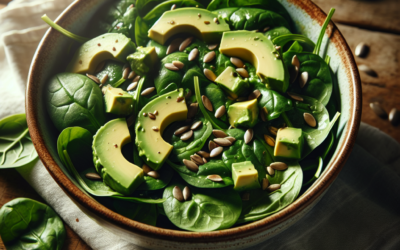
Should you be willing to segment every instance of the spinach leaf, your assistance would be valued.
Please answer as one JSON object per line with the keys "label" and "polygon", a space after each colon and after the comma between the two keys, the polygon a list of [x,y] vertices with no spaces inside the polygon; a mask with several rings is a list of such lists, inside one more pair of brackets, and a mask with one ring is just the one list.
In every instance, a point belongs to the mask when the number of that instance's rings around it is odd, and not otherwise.
{"label": "spinach leaf", "polygon": [[7,249],[46,249],[51,250],[55,249],[59,250],[62,249],[66,236],[66,232],[62,221],[52,208],[44,204],[34,200],[26,198],[17,198],[3,205],[3,206],[0,210],[0,235]]}
{"label": "spinach leaf", "polygon": [[149,40],[148,36],[147,36],[149,28],[150,28],[148,24],[144,21],[142,19],[140,16],[138,16],[135,21],[135,39],[137,46],[146,46],[146,45]]}
{"label": "spinach leaf", "polygon": [[241,212],[241,206],[242,202],[239,194],[230,188],[226,188],[216,191],[217,190],[202,189],[191,187],[190,188],[193,197],[188,201],[180,202],[173,197],[173,190],[176,185],[182,190],[186,187],[183,183],[175,181],[164,190],[163,196],[166,200],[164,204],[163,203],[165,213],[172,223],[181,229],[199,232],[219,230],[231,227],[237,220]]}
{"label": "spinach leaf", "polygon": [[307,37],[303,35],[299,34],[284,34],[274,38],[272,41],[275,45],[283,47],[284,46],[289,42],[296,41],[305,43],[314,48],[315,46],[314,42],[312,41]]}
{"label": "spinach leaf", "polygon": [[162,45],[151,39],[150,39],[148,43],[147,42],[147,47],[154,47],[157,55],[160,60],[164,58],[166,56],[167,46],[163,45]]}
{"label": "spinach leaf", "polygon": [[[141,203],[146,203],[155,204],[164,202],[164,199],[153,200],[153,199],[133,197],[129,197],[114,191],[101,181],[95,181],[82,177],[89,172],[96,172],[93,162],[93,157],[91,152],[93,137],[91,133],[85,129],[78,127],[73,127],[63,130],[59,136],[57,143],[57,151],[62,162],[73,175],[83,189],[88,193],[94,196],[107,197]],[[81,175],[78,171],[82,171]]]}
{"label": "spinach leaf", "polygon": [[135,203],[119,200],[114,200],[113,205],[113,210],[118,213],[126,217],[139,222],[154,226],[156,226],[157,217],[157,215],[158,217],[156,204],[147,204],[143,203],[141,204]]}
{"label": "spinach leaf", "polygon": [[146,14],[143,18],[143,20],[152,25],[162,16],[165,11],[167,11],[171,10],[171,7],[175,4],[176,8],[193,7],[199,6],[198,7],[203,9],[203,5],[196,1],[192,0],[170,0],[161,3],[156,6]]}
{"label": "spinach leaf", "polygon": [[143,17],[151,10],[156,6],[161,3],[165,2],[167,0],[137,0],[136,3],[136,9],[137,7],[139,14],[140,12],[140,16]]}
{"label": "spinach leaf", "polygon": [[19,114],[15,115],[9,116],[0,120],[0,169],[7,168],[14,168],[24,166],[36,160],[38,156],[30,137],[29,133],[25,114]]}
{"label": "spinach leaf", "polygon": [[101,79],[106,75],[108,75],[107,81],[102,85],[106,85],[105,86],[109,84],[114,87],[119,87],[115,85],[119,80],[123,78],[123,68],[124,64],[120,62],[110,60],[105,62],[105,65],[103,70],[96,74],[96,78],[97,77]]}
{"label": "spinach leaf", "polygon": [[55,126],[60,131],[68,127],[76,126],[80,126],[88,130],[93,134],[105,123],[105,117],[103,95],[98,85],[93,81],[87,77],[79,74],[69,73],[59,73],[51,79],[46,92],[46,99],[47,109],[51,119]]}
{"label": "spinach leaf", "polygon": [[[284,35],[288,35],[292,34],[289,29],[283,26],[278,26],[280,27],[275,27],[270,29],[263,34],[269,39],[269,40],[274,41],[275,38]],[[277,43],[272,42],[275,44]]]}
{"label": "spinach leaf", "polygon": [[135,22],[139,14],[138,13],[137,8],[133,7],[127,7],[121,14],[113,23],[111,28],[109,30],[110,33],[119,33],[123,34],[127,37],[133,39],[131,40],[135,41],[135,25],[133,25]]}

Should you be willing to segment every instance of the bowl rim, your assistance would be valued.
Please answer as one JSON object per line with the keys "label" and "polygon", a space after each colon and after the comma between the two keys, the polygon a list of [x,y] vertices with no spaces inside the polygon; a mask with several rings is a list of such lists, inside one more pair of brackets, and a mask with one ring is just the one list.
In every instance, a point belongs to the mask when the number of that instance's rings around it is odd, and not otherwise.
{"label": "bowl rim", "polygon": [[[50,37],[58,32],[49,28],[40,43],[33,59],[29,73],[26,94],[26,110],[28,126],[32,140],[40,158],[50,174],[67,195],[93,214],[111,223],[129,231],[143,236],[178,242],[202,243],[206,238],[208,242],[218,242],[233,238],[249,236],[272,228],[281,223],[287,221],[298,213],[304,210],[324,193],[339,174],[351,152],[353,146],[355,142],[361,119],[361,105],[362,97],[360,76],[352,52],[341,33],[332,21],[327,28],[333,30],[329,40],[337,47],[342,62],[347,66],[345,70],[347,77],[351,79],[350,100],[353,105],[350,109],[350,115],[345,136],[343,143],[336,156],[320,178],[300,197],[290,205],[278,212],[263,219],[244,225],[233,228],[210,232],[191,232],[165,229],[144,224],[125,217],[103,206],[81,190],[65,175],[51,155],[47,148],[41,133],[38,115],[39,111],[35,107],[35,103],[39,101],[35,84],[35,78],[43,69],[40,62],[40,58],[49,44],[47,44]],[[326,14],[310,0],[286,0],[291,4],[295,5],[304,11],[321,26],[326,18]],[[75,1],[61,13],[56,22],[62,26],[68,22],[68,15],[72,12],[77,11],[84,2],[89,2],[90,0],[84,1]]]}

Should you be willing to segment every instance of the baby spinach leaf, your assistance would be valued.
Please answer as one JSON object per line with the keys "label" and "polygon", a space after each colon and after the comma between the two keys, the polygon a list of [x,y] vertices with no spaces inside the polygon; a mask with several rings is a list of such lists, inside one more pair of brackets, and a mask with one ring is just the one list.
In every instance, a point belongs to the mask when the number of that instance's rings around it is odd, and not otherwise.
{"label": "baby spinach leaf", "polygon": [[172,223],[181,229],[200,232],[219,230],[228,228],[235,224],[241,212],[241,206],[242,202],[239,194],[230,188],[224,188],[217,191],[208,189],[191,187],[190,188],[193,197],[189,201],[179,202],[172,194],[174,187],[178,186],[182,191],[185,186],[183,183],[175,181],[164,190],[163,198],[167,201],[163,204],[165,213]]}
{"label": "baby spinach leaf", "polygon": [[137,7],[139,14],[140,12],[140,16],[143,17],[156,6],[161,3],[165,2],[167,0],[137,0],[136,3],[136,9]]}
{"label": "baby spinach leaf", "polygon": [[198,6],[199,8],[203,8],[203,5],[196,1],[192,0],[171,0],[160,3],[156,6],[146,14],[143,18],[143,20],[151,24],[152,24],[160,18],[165,11],[167,11],[171,10],[171,7],[175,4],[176,8],[190,7],[194,7]]}
{"label": "baby spinach leaf", "polygon": [[115,85],[122,77],[123,79],[123,68],[124,64],[120,62],[110,60],[106,62],[103,70],[96,74],[96,78],[97,77],[101,79],[106,75],[108,75],[107,81],[102,85],[107,85],[109,84],[114,87],[119,87]]}
{"label": "baby spinach leaf", "polygon": [[289,42],[295,41],[300,42],[306,43],[307,44],[313,48],[315,47],[315,45],[313,41],[312,41],[307,37],[303,35],[299,34],[284,34],[276,37],[272,40],[275,45],[283,47],[284,46]]}
{"label": "baby spinach leaf", "polygon": [[62,221],[52,208],[40,202],[26,198],[17,198],[3,205],[3,206],[0,210],[0,235],[7,249],[35,249],[58,250],[62,249],[66,236],[66,232]]}
{"label": "baby spinach leaf", "polygon": [[288,35],[292,34],[289,29],[283,26],[279,26],[281,27],[275,27],[270,29],[264,33],[265,36],[272,41],[277,37],[284,35]]}
{"label": "baby spinach leaf", "polygon": [[47,88],[46,97],[47,110],[53,123],[60,132],[67,127],[78,126],[82,127],[88,130],[93,134],[105,123],[105,117],[103,95],[98,85],[94,81],[83,75],[71,73],[61,73],[56,75],[51,79]]}
{"label": "baby spinach leaf", "polygon": [[19,114],[15,115],[9,116],[0,120],[0,169],[5,168],[14,168],[24,166],[36,160],[38,156],[30,137],[29,133],[25,114]]}
{"label": "baby spinach leaf", "polygon": [[118,17],[113,23],[111,29],[108,31],[111,33],[118,33],[123,34],[127,37],[133,39],[131,40],[135,41],[135,24],[134,26],[137,16],[138,18],[138,13],[137,8],[133,7],[127,7]]}
{"label": "baby spinach leaf", "polygon": [[113,210],[118,213],[130,219],[150,225],[155,226],[156,226],[157,217],[157,215],[158,217],[156,204],[152,204],[140,203],[142,204],[135,203],[119,200],[114,200],[113,205]]}
{"label": "baby spinach leaf", "polygon": [[150,39],[146,47],[154,47],[157,55],[160,60],[164,58],[166,56],[167,46],[163,45],[160,44],[155,41]]}
{"label": "baby spinach leaf", "polygon": [[[149,28],[150,28],[148,24],[144,21],[142,19],[140,16],[138,16],[135,21],[135,39],[137,46],[146,46],[146,45],[149,40],[148,36],[147,35]],[[139,13],[141,13],[140,11]]]}

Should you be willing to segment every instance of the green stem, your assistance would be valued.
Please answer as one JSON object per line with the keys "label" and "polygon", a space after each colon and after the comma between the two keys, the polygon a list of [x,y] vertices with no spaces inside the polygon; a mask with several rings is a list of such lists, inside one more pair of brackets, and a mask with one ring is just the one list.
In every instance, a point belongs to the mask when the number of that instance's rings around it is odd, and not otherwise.
{"label": "green stem", "polygon": [[335,9],[333,8],[331,8],[323,25],[317,41],[316,45],[314,49],[313,54],[319,55],[320,49],[325,31],[335,11]]}
{"label": "green stem", "polygon": [[319,178],[320,174],[321,174],[323,165],[323,161],[322,157],[319,157],[319,162],[318,167],[315,174],[314,175],[308,182],[302,185],[303,187],[308,185],[311,184],[312,184],[312,182]]}
{"label": "green stem", "polygon": [[45,14],[40,18],[44,21],[51,27],[58,31],[64,35],[80,43],[84,43],[91,39],[83,37],[82,36],[76,35],[68,31],[55,23]]}
{"label": "green stem", "polygon": [[325,61],[329,66],[330,60],[331,59],[329,55],[327,55],[326,54]]}
{"label": "green stem", "polygon": [[284,112],[280,115],[282,115],[282,117],[287,125],[289,127],[293,127],[292,123],[291,122],[287,116],[285,112]]}
{"label": "green stem", "polygon": [[121,79],[117,81],[114,85],[114,88],[117,88],[118,87],[126,81],[126,79],[122,78]]}

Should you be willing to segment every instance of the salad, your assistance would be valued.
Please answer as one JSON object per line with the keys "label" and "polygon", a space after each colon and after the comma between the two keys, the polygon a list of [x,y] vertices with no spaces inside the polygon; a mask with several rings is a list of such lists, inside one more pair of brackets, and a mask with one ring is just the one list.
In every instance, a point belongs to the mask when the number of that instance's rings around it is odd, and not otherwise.
{"label": "salad", "polygon": [[329,64],[330,56],[320,57],[320,49],[323,36],[334,11],[329,13],[316,43],[295,31],[292,19],[284,7],[275,0],[228,1],[123,0],[107,3],[90,25],[91,29],[85,37],[71,33],[51,21],[46,15],[42,17],[49,25],[71,39],[65,71],[54,75],[48,82],[45,100],[49,116],[54,125],[60,132],[57,143],[59,157],[80,188],[111,209],[131,219],[158,227],[201,232],[220,230],[259,220],[277,212],[289,205],[319,177],[335,146],[335,123],[340,115],[337,101],[332,95],[335,78]]}

